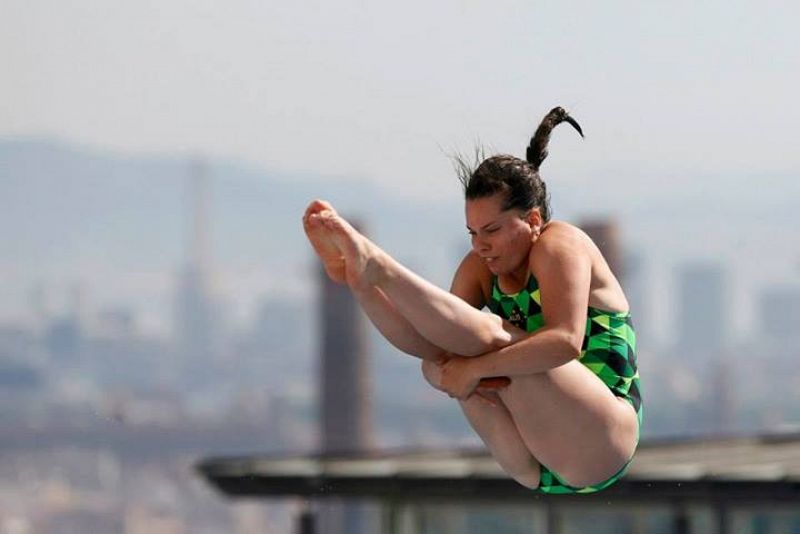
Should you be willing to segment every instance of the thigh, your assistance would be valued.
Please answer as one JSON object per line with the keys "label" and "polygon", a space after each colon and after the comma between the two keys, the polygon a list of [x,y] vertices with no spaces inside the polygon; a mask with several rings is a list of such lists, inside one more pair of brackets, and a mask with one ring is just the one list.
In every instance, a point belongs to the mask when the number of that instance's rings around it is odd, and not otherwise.
{"label": "thigh", "polygon": [[509,411],[504,405],[501,399],[497,399],[497,406],[490,406],[474,395],[465,401],[459,402],[464,413],[471,426],[475,430],[500,466],[511,476],[516,480],[527,487],[534,488],[538,486],[540,473],[539,464],[525,444]]}
{"label": "thigh", "polygon": [[559,474],[572,486],[584,486],[600,482],[617,472],[632,456],[638,440],[638,420],[632,406],[623,399],[616,397],[601,380],[576,359],[566,364],[543,373],[514,378],[509,386],[501,392],[501,396],[511,415],[524,442],[530,451],[540,462]]}

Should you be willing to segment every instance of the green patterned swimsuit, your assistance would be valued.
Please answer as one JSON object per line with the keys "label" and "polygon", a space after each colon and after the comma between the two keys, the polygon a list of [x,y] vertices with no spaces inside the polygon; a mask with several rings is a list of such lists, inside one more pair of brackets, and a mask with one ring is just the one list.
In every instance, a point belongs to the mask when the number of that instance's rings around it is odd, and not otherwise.
{"label": "green patterned swimsuit", "polygon": [[[636,338],[629,312],[611,312],[588,307],[586,330],[579,361],[602,380],[616,396],[624,398],[631,403],[637,414],[640,428],[642,421],[642,406],[636,357]],[[501,292],[496,276],[492,281],[492,294],[487,304],[490,311],[529,333],[538,330],[544,323],[541,306],[540,292],[537,280],[531,275],[525,288],[516,294],[510,295]],[[560,494],[596,492],[608,487],[623,476],[630,461],[620,471],[607,480],[595,485],[581,488],[569,486],[556,473],[541,465],[540,485],[537,490],[544,493]]]}

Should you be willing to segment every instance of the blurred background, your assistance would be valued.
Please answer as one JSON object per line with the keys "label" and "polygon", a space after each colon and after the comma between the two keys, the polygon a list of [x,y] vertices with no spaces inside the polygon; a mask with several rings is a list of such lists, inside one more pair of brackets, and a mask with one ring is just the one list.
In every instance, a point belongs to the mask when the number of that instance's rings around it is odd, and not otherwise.
{"label": "blurred background", "polygon": [[[800,338],[800,244],[798,237],[800,46],[794,26],[800,11],[792,2],[476,2],[281,2],[0,0],[0,524],[0,532],[291,532],[297,503],[226,500],[193,472],[192,464],[205,455],[319,451],[321,321],[319,268],[302,232],[300,217],[311,198],[329,199],[393,256],[444,288],[468,246],[462,196],[449,156],[482,145],[490,151],[522,156],[530,136],[548,109],[561,104],[583,125],[585,140],[565,125],[554,132],[542,174],[550,189],[555,219],[613,229],[620,278],[631,302],[639,335],[639,362],[646,408],[643,439],[744,435],[800,429]],[[399,353],[367,328],[370,441],[375,448],[480,446],[456,404],[423,382],[417,360]]]}

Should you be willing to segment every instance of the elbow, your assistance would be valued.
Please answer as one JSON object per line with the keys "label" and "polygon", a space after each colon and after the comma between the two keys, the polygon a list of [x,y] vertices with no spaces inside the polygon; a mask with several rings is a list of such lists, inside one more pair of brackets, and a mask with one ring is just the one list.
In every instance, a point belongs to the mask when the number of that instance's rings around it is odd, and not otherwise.
{"label": "elbow", "polygon": [[[509,329],[509,325],[499,317],[491,315],[495,322],[489,322],[489,326],[482,333],[482,343],[491,351],[495,351],[506,347],[514,342],[514,337]],[[473,355],[479,355],[489,351],[485,349]]]}
{"label": "elbow", "polygon": [[580,357],[582,350],[585,335],[583,331],[564,330],[562,333],[562,340],[565,353],[572,359],[576,359]]}

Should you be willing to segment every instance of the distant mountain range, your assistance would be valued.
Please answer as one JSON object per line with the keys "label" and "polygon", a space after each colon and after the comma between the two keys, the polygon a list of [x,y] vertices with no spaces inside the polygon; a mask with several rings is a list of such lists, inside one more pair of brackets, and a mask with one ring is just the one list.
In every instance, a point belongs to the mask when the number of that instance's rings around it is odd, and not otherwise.
{"label": "distant mountain range", "polygon": [[[41,280],[58,286],[78,279],[93,295],[119,294],[118,303],[135,298],[148,300],[142,293],[163,291],[163,282],[149,280],[155,272],[174,277],[186,262],[190,221],[189,182],[198,157],[130,156],[103,152],[51,140],[0,140],[0,274],[0,289],[7,297],[5,306],[25,306],[30,285]],[[230,162],[205,160],[204,165],[210,183],[209,228],[213,269],[231,279],[244,272],[251,277],[272,277],[271,287],[291,287],[312,282],[313,254],[302,232],[301,217],[307,203],[314,198],[330,199],[342,213],[358,219],[383,246],[427,275],[445,283],[455,261],[468,246],[460,201],[456,196],[448,205],[401,198],[369,182],[321,176],[272,173]],[[148,285],[135,294],[125,286],[134,283]]]}
{"label": "distant mountain range", "polygon": [[[70,262],[82,254],[96,254],[109,261],[174,268],[183,261],[189,217],[188,183],[196,157],[137,157],[109,154],[51,141],[0,141],[0,240],[3,257],[22,263]],[[460,228],[450,226],[461,216],[458,199],[454,199],[448,210],[395,198],[370,183],[313,176],[276,174],[245,167],[232,162],[205,161],[211,192],[209,227],[212,235],[213,253],[221,263],[251,259],[266,263],[308,256],[309,250],[301,234],[300,218],[307,203],[314,198],[330,198],[341,211],[361,217],[372,230],[391,241],[396,233],[412,236],[415,243],[421,238],[418,225],[425,220],[425,234],[453,236]]]}
{"label": "distant mountain range", "polygon": [[[85,283],[112,286],[98,292],[106,295],[115,289],[114,273],[177,273],[185,261],[190,216],[188,186],[195,158],[187,156],[136,156],[116,154],[54,140],[0,140],[0,291],[11,296],[5,305],[21,306],[26,285],[37,279],[81,278]],[[301,230],[300,216],[312,198],[329,198],[342,213],[359,218],[381,246],[440,285],[446,285],[457,260],[468,248],[461,201],[453,176],[453,198],[445,200],[403,196],[375,181],[349,180],[338,177],[270,172],[231,161],[206,160],[211,192],[209,224],[214,268],[235,277],[242,273],[262,273],[273,278],[273,286],[307,284],[314,258]],[[662,176],[638,176],[632,171],[601,171],[582,180],[569,176],[548,180],[556,217],[576,221],[585,216],[611,214],[623,223],[623,241],[640,256],[652,258],[662,268],[700,256],[716,258],[741,271],[746,279],[766,282],[797,267],[797,252],[778,233],[797,228],[800,218],[795,199],[800,198],[800,180],[789,174],[744,175],[678,178],[667,168]]]}

